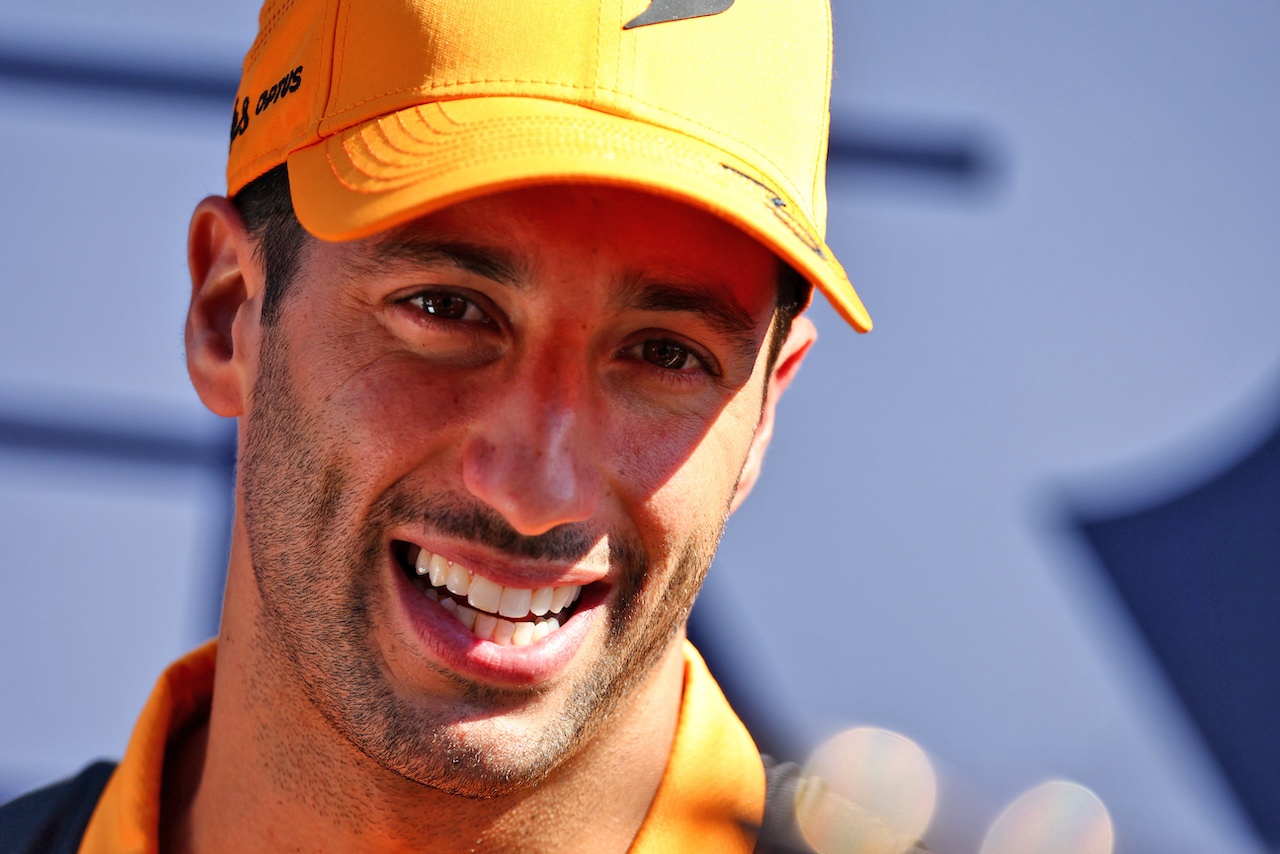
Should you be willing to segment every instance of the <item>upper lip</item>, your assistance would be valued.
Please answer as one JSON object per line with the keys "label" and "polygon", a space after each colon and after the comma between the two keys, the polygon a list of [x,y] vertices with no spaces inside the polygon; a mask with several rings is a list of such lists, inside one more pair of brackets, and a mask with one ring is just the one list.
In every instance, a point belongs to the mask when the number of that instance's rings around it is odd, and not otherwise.
{"label": "upper lip", "polygon": [[474,573],[507,587],[528,588],[568,585],[585,586],[604,579],[610,570],[606,564],[600,571],[592,571],[594,567],[549,561],[516,559],[496,554],[490,550],[461,542],[447,541],[400,532],[391,538],[426,550],[451,562],[461,564]]}

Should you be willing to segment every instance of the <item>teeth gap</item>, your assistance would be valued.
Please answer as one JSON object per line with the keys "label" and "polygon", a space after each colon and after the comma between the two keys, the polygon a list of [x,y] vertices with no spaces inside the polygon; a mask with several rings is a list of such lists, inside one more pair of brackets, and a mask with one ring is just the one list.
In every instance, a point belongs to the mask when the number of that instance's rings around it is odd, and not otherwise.
{"label": "teeth gap", "polygon": [[[480,638],[504,645],[526,645],[537,642],[560,627],[572,614],[581,594],[582,587],[571,585],[506,594],[519,588],[506,588],[473,574],[465,567],[448,562],[415,545],[397,542],[393,549],[405,575],[426,597],[438,603]],[[524,614],[509,617],[503,614],[504,605],[508,612],[524,608]]]}

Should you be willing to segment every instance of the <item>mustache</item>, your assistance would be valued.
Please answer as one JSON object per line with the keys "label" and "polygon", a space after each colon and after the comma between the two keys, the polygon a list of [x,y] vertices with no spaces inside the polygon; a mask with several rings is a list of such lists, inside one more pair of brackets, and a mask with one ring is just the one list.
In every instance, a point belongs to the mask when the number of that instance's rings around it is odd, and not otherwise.
{"label": "mustache", "polygon": [[502,515],[490,507],[469,497],[448,496],[413,497],[394,491],[383,498],[386,521],[391,524],[413,525],[422,523],[444,535],[478,544],[496,552],[517,558],[573,563],[586,557],[603,535],[580,523],[566,523],[536,535],[524,535],[512,527]]}

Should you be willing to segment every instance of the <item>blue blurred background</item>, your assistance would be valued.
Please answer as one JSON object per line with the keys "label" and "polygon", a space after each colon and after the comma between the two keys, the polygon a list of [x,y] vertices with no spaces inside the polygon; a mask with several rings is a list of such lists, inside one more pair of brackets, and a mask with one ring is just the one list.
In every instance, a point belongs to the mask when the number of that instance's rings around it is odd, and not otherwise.
{"label": "blue blurred background", "polygon": [[[1280,845],[1280,691],[1280,472],[1274,438],[1280,414],[1280,6],[1259,0],[1200,3],[1085,0],[1052,6],[983,0],[837,0],[829,236],[873,314],[876,331],[856,337],[821,303],[813,311],[822,340],[787,399],[761,485],[731,523],[694,626],[720,674],[769,747],[798,757],[839,727],[865,723],[901,731],[926,748],[944,771],[938,850],[976,851],[989,819],[1017,794],[1050,777],[1069,777],[1095,790],[1112,810],[1121,852],[1253,854]],[[180,338],[186,297],[185,236],[189,212],[202,195],[222,192],[230,94],[257,22],[255,2],[4,0],[0,5],[0,254],[4,267],[0,345],[0,788],[7,795],[122,751],[134,718],[163,664],[214,632],[228,529],[230,425],[203,411],[186,378]]]}

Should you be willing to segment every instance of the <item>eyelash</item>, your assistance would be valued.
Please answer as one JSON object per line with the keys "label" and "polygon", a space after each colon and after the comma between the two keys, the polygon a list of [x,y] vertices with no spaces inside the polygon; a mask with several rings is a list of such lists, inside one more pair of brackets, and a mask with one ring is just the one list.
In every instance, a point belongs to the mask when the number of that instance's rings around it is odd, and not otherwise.
{"label": "eyelash", "polygon": [[[496,326],[497,324],[492,314],[483,307],[479,300],[453,290],[440,289],[419,291],[403,300],[404,304],[410,306],[424,318],[433,323]],[[427,304],[431,301],[457,300],[464,303],[462,316],[457,317],[447,317],[443,313],[431,310]]]}
{"label": "eyelash", "polygon": [[[620,352],[658,373],[664,381],[679,384],[699,383],[704,376],[718,380],[720,373],[714,361],[695,346],[673,337],[657,335],[643,338],[624,347]],[[481,305],[479,300],[454,290],[442,288],[418,291],[402,300],[403,304],[410,306],[427,322],[460,326],[478,326],[494,327],[498,325],[492,315]],[[700,370],[690,370],[687,365],[679,368],[665,368],[644,358],[644,348],[653,344],[672,345],[686,352],[686,359],[692,359]],[[425,303],[433,298],[443,300],[460,300],[466,304],[461,317],[452,318],[444,317],[429,310]],[[480,317],[467,318],[473,312]]]}
{"label": "eyelash", "polygon": [[[664,381],[683,384],[701,382],[705,376],[714,379],[719,378],[719,373],[713,361],[696,347],[677,339],[669,337],[648,337],[626,346],[622,352],[630,354],[631,358],[643,364],[660,375]],[[685,351],[688,359],[694,361],[700,370],[690,370],[687,365],[680,368],[665,368],[644,358],[644,348],[652,344],[662,344],[673,345]]]}

